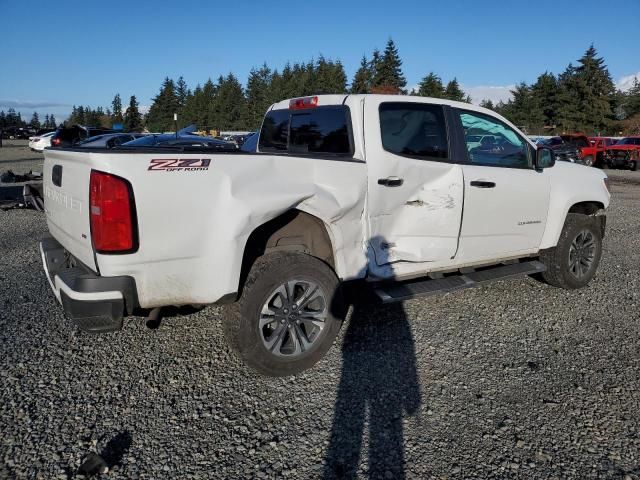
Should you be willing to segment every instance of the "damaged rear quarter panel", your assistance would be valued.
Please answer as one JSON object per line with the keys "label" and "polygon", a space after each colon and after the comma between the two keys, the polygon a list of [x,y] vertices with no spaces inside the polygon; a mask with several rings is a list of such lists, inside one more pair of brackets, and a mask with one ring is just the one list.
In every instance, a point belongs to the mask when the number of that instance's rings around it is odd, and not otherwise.
{"label": "damaged rear quarter panel", "polygon": [[125,256],[97,255],[102,275],[132,275],[136,281],[141,306],[150,307],[171,304],[203,304],[215,302],[224,295],[237,291],[245,243],[254,229],[290,209],[297,209],[318,217],[327,227],[332,243],[338,276],[344,279],[355,278],[365,272],[366,258],[363,246],[363,213],[366,190],[366,166],[364,162],[264,154],[167,154],[162,158],[211,158],[208,170],[182,171],[147,171],[151,160],[159,158],[157,154],[102,154],[102,165],[110,172],[128,179],[133,186],[138,218],[140,245],[138,252]]}

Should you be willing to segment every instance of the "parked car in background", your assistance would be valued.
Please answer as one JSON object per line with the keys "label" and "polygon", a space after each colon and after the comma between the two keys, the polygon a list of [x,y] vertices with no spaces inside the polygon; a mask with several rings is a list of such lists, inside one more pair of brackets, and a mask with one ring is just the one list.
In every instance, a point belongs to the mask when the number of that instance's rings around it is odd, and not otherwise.
{"label": "parked car in background", "polygon": [[17,127],[7,127],[2,130],[1,135],[2,133],[2,138],[7,139],[27,139],[34,133],[31,129],[23,127]]}
{"label": "parked car in background", "polygon": [[591,144],[592,151],[591,152],[594,158],[593,165],[600,168],[603,168],[607,166],[605,160],[606,149],[615,144],[617,141],[616,139],[607,137],[588,137]]}
{"label": "parked car in background", "polygon": [[54,135],[55,131],[53,132],[45,133],[45,134],[33,137],[30,136],[29,147],[32,151],[36,151],[41,152],[47,147],[51,146],[51,139]]}
{"label": "parked car in background", "polygon": [[105,134],[87,138],[87,139],[80,142],[75,146],[85,148],[113,148],[145,136],[144,134],[136,133],[114,133],[110,134]]}
{"label": "parked car in background", "polygon": [[566,141],[560,136],[549,137],[538,141],[538,145],[540,145],[551,149],[554,153],[556,161],[566,161],[574,163],[583,163],[580,157],[579,150],[575,145]]}
{"label": "parked car in background", "polygon": [[88,138],[103,134],[116,133],[114,130],[110,129],[74,125],[70,127],[59,128],[51,138],[51,147],[71,147]]}
{"label": "parked car in background", "polygon": [[611,168],[627,168],[633,171],[636,171],[640,169],[640,136],[632,136],[630,137],[625,137],[606,149],[605,160],[607,166]]}
{"label": "parked car in background", "polygon": [[195,131],[195,126],[191,125],[177,132],[177,134],[172,133],[162,134],[149,134],[135,140],[122,144],[121,148],[160,147],[173,147],[187,149],[196,149],[211,148],[225,150],[238,150],[238,145],[234,143],[228,142],[211,137],[195,135],[191,132]]}

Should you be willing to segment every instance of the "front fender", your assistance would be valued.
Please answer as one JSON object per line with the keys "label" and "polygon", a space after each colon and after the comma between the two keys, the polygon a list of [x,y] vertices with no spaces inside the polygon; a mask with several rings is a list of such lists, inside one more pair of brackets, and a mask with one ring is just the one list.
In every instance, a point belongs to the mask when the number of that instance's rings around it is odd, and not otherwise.
{"label": "front fender", "polygon": [[563,162],[559,162],[553,168],[553,172],[551,176],[551,183],[550,200],[547,224],[539,249],[551,248],[557,245],[567,215],[573,206],[585,202],[595,202],[605,209],[610,205],[610,194],[604,183],[606,176],[603,172],[595,168]]}

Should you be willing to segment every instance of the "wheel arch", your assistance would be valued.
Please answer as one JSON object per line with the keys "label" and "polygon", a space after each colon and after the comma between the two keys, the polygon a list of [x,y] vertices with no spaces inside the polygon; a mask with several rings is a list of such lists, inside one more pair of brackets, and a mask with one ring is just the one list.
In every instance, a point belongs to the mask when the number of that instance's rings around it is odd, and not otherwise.
{"label": "wheel arch", "polygon": [[323,220],[307,212],[297,209],[290,209],[255,228],[248,237],[243,253],[238,291],[240,296],[245,281],[253,263],[261,256],[267,253],[282,251],[293,251],[303,253],[315,257],[327,264],[336,273],[336,256],[330,228]]}
{"label": "wheel arch", "polygon": [[[601,211],[605,210],[607,206],[603,201],[597,200],[582,200],[570,202],[569,206],[565,209],[563,214],[549,217],[547,228],[544,233],[540,248],[540,250],[555,247],[559,239],[568,214],[574,213],[578,214],[582,214],[590,216],[596,216]],[[604,221],[601,221],[601,228],[604,237]]]}

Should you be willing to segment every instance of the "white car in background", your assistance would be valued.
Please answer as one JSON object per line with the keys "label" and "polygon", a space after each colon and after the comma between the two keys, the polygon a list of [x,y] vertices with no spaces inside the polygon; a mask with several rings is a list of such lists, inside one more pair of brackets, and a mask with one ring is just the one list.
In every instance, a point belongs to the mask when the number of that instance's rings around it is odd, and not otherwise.
{"label": "white car in background", "polygon": [[53,131],[48,133],[30,138],[29,143],[29,148],[34,151],[42,152],[45,147],[51,146],[51,140],[52,136],[57,132]]}

